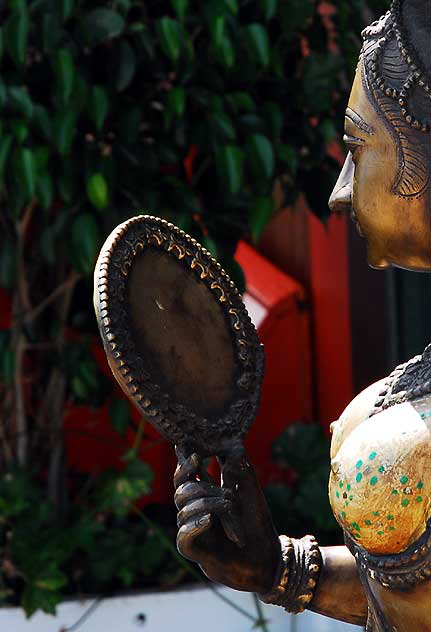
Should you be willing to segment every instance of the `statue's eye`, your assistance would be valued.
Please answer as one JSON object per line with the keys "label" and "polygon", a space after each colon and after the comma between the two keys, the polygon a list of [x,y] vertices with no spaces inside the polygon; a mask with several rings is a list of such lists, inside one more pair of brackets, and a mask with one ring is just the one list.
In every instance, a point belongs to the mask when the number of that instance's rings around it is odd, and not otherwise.
{"label": "statue's eye", "polygon": [[357,149],[365,144],[365,142],[363,139],[346,134],[345,134],[343,138],[343,140],[348,150],[351,152],[352,156],[353,156]]}

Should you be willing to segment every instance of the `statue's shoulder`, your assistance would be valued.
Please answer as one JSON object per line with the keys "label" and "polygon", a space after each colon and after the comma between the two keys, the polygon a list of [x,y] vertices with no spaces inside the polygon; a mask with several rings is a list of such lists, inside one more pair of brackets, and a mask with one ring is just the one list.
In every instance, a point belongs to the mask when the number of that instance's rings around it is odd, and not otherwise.
{"label": "statue's shoulder", "polygon": [[372,384],[356,396],[345,409],[338,420],[333,422],[330,427],[332,436],[331,447],[331,459],[337,453],[341,444],[353,430],[366,420],[374,412],[376,403],[385,389],[387,384],[387,377]]}

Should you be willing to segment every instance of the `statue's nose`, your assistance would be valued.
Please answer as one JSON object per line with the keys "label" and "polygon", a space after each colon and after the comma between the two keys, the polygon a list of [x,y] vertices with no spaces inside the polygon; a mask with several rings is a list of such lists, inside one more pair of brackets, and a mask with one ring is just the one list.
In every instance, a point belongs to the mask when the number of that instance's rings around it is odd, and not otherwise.
{"label": "statue's nose", "polygon": [[328,203],[331,211],[337,213],[350,212],[352,201],[352,185],[355,167],[353,162],[351,153],[349,152]]}

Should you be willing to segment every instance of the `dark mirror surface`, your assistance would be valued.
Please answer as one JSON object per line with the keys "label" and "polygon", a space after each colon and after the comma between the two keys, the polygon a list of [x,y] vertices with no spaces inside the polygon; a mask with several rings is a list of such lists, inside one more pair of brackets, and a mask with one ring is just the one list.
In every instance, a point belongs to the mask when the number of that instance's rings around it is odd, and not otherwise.
{"label": "dark mirror surface", "polygon": [[211,418],[217,417],[227,409],[235,395],[238,372],[234,352],[234,343],[229,324],[219,302],[215,300],[208,287],[180,262],[165,252],[148,246],[134,261],[128,283],[128,296],[133,339],[138,353],[143,359],[144,366],[155,383],[176,402],[183,404],[198,415]]}

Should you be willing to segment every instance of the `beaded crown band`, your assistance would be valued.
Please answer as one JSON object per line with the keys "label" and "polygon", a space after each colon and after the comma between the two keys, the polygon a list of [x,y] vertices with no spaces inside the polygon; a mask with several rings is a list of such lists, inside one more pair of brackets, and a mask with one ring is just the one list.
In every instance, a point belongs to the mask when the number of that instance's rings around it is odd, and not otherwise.
{"label": "beaded crown band", "polygon": [[[414,91],[418,89],[421,93],[421,98],[428,106],[428,98],[431,115],[431,83],[413,47],[409,41],[408,35],[402,23],[401,8],[402,0],[394,0],[389,12],[364,30],[362,34],[364,41],[364,51],[367,47],[367,44],[374,43],[373,49],[370,55],[365,55],[365,65],[367,76],[373,89],[377,92],[398,102],[402,116],[410,127],[419,131],[427,133],[431,130],[431,124],[412,111],[411,101]],[[399,51],[406,76],[401,79],[399,73],[390,78],[384,68],[384,56],[388,46],[395,42]]]}

